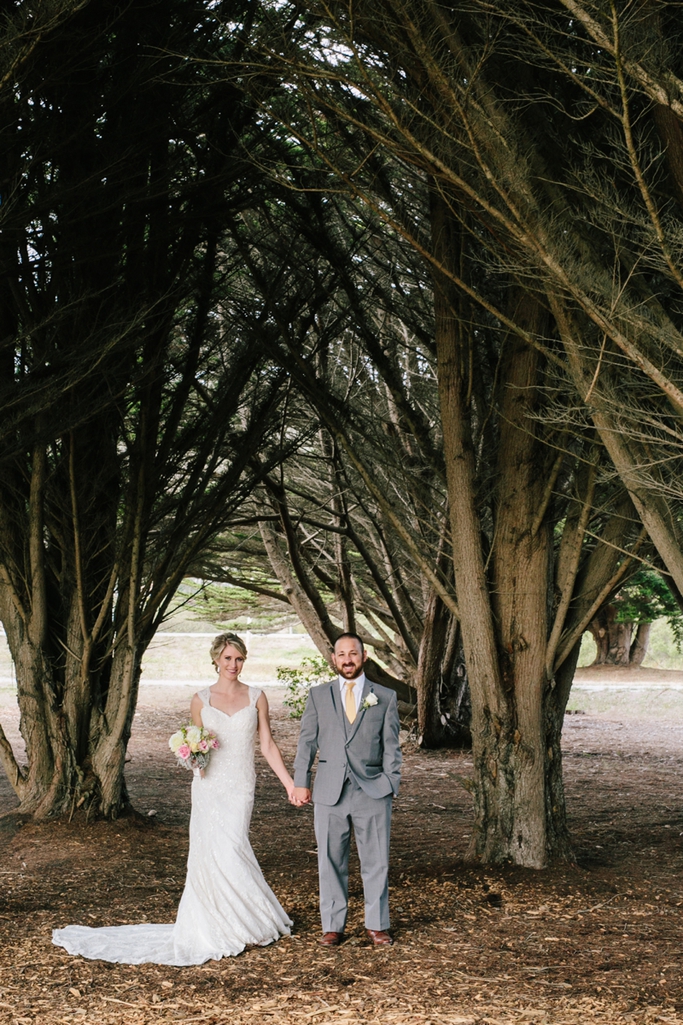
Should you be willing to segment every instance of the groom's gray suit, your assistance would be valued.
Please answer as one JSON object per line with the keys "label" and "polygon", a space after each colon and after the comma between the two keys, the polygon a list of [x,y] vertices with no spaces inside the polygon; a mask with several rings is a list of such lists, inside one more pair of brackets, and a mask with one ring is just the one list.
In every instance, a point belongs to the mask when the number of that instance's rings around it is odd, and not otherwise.
{"label": "groom's gray suit", "polygon": [[[399,743],[399,717],[395,692],[366,679],[357,716],[352,724],[346,716],[339,680],[311,688],[303,717],[294,769],[294,786],[310,788],[311,769],[317,750],[319,758],[312,798],[315,806],[314,819],[318,850],[322,931],[343,933],[346,921],[348,893],[348,861],[351,825],[353,825],[360,860],[365,900],[365,924],[367,929],[386,931],[389,927],[388,886],[389,847],[392,799],[398,793],[402,758]],[[369,694],[375,694],[378,703],[366,705]]]}

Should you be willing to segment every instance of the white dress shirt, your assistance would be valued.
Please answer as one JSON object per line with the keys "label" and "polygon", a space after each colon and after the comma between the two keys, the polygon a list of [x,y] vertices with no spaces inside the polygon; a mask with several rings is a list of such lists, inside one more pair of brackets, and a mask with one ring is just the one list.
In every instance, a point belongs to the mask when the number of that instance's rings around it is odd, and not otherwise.
{"label": "white dress shirt", "polygon": [[353,693],[356,709],[356,713],[358,713],[366,678],[364,672],[361,672],[360,676],[355,679],[355,681],[350,681],[340,675],[338,677],[342,700],[342,707],[345,708],[346,690],[347,683],[354,682],[354,688]]}

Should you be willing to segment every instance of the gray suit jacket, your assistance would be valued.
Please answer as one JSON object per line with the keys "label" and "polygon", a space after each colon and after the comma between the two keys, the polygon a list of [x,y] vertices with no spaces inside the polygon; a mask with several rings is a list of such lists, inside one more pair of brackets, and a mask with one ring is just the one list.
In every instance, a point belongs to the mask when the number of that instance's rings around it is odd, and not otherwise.
{"label": "gray suit jacket", "polygon": [[[400,725],[395,692],[366,679],[360,709],[352,725],[346,718],[338,680],[311,688],[303,716],[294,768],[295,786],[310,788],[311,769],[317,750],[319,758],[313,794],[313,801],[327,806],[336,804],[349,771],[360,787],[372,798],[379,798],[398,793],[402,758],[399,742]],[[377,704],[363,709],[363,702],[372,691],[377,698]]]}

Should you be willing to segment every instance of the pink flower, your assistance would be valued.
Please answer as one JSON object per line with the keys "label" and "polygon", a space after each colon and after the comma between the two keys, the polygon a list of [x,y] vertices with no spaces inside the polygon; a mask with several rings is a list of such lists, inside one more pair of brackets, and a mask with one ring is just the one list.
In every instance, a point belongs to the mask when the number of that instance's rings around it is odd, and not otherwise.
{"label": "pink flower", "polygon": [[219,743],[217,739],[216,738],[212,738],[210,743],[213,750],[218,749],[219,745]]}
{"label": "pink flower", "polygon": [[200,752],[205,752],[209,750],[209,745],[206,739],[202,739],[199,743],[198,747]]}
{"label": "pink flower", "polygon": [[191,749],[187,743],[183,743],[178,749],[176,753],[178,757],[184,760],[190,757],[191,753]]}

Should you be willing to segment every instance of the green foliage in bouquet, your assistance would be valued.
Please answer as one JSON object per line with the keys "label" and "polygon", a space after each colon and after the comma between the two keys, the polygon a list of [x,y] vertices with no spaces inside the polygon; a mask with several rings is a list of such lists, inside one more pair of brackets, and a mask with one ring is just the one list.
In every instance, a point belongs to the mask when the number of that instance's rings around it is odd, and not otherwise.
{"label": "green foliage in bouquet", "polygon": [[309,690],[313,686],[327,682],[333,676],[328,661],[318,655],[303,658],[299,667],[291,668],[281,666],[277,667],[277,678],[278,682],[286,685],[287,693],[282,703],[289,708],[291,718],[300,719],[303,714]]}

